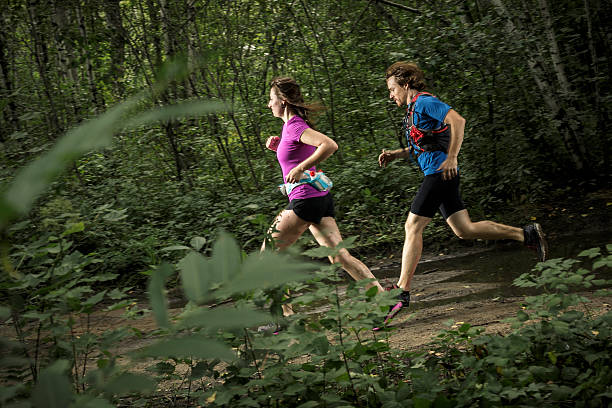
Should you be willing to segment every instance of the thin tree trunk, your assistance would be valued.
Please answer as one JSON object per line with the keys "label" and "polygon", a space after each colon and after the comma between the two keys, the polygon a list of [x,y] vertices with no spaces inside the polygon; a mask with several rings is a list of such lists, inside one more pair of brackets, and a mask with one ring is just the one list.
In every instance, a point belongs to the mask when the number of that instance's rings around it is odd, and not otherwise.
{"label": "thin tree trunk", "polygon": [[[0,130],[0,142],[4,142],[7,136],[14,131],[20,130],[20,126],[17,114],[17,108],[15,102],[15,98],[13,94],[13,84],[11,78],[9,64],[7,58],[8,54],[8,42],[4,30],[0,30],[0,71],[3,89],[7,99],[7,105],[8,109],[3,110],[3,114],[7,123],[10,123],[11,127],[6,127],[2,126]],[[0,15],[0,24],[6,25],[6,20],[3,15]]]}
{"label": "thin tree trunk", "polygon": [[[534,56],[527,50],[525,56],[528,67],[544,101],[552,114],[552,116],[559,124],[557,128],[563,139],[566,150],[570,157],[576,170],[580,171],[584,171],[586,167],[585,159],[581,152],[573,127],[569,125],[570,120],[567,116],[568,114],[567,110],[561,105],[560,100],[553,85],[548,82],[549,78],[542,71],[542,67]],[[526,33],[518,29],[513,22],[509,13],[501,0],[491,0],[500,16],[505,20],[506,30],[509,34],[509,38],[515,39],[519,34],[521,42],[526,43]],[[543,55],[540,59],[544,60]]]}
{"label": "thin tree trunk", "polygon": [[[81,104],[77,102],[79,93],[78,78],[74,53],[67,28],[71,26],[69,15],[70,10],[65,7],[66,3],[62,1],[52,0],[53,8],[53,13],[51,21],[53,29],[58,67],[65,83],[68,84],[70,103],[73,109],[74,121],[79,121],[81,116]],[[60,87],[60,94],[62,92]]]}
{"label": "thin tree trunk", "polygon": [[49,77],[48,68],[48,54],[46,44],[41,38],[42,28],[39,18],[39,0],[30,0],[26,7],[30,21],[30,35],[34,42],[33,54],[39,74],[43,84],[43,90],[49,104],[50,111],[48,116],[51,128],[49,133],[56,137],[63,132],[63,128],[60,124],[59,118],[54,98],[52,94],[52,88]]}
{"label": "thin tree trunk", "polygon": [[76,14],[80,33],[83,40],[84,49],[82,50],[85,57],[85,62],[89,89],[92,103],[101,111],[104,109],[104,101],[97,88],[95,72],[93,66],[90,55],[90,47],[84,13],[79,2],[77,2],[76,9]]}
{"label": "thin tree trunk", "polygon": [[[590,66],[593,77],[595,78],[593,82],[593,91],[594,109],[597,114],[597,132],[602,137],[606,137],[608,125],[609,117],[607,109],[602,109],[602,99],[600,87],[600,78],[599,61],[593,37],[593,27],[589,2],[589,0],[584,0],[585,18],[587,25],[587,38],[589,51],[591,62]],[[604,164],[603,169],[609,169],[609,158],[610,144],[604,140],[604,149],[603,154]]]}
{"label": "thin tree trunk", "polygon": [[111,73],[111,79],[115,93],[120,99],[124,93],[124,88],[123,84],[125,68],[124,69],[125,55],[125,48],[126,42],[125,30],[123,26],[120,4],[120,0],[104,0],[103,5],[106,17],[106,21],[111,31],[110,37]]}

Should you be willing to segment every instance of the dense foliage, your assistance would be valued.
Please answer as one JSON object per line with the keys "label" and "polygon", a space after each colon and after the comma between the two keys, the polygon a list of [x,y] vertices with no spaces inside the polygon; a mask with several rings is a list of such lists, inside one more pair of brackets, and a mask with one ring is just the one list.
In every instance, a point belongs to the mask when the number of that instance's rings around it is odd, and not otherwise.
{"label": "dense foliage", "polygon": [[[358,248],[399,244],[408,204],[421,177],[406,161],[381,170],[375,160],[381,148],[396,147],[401,111],[387,104],[382,71],[397,59],[415,59],[427,72],[430,88],[469,121],[461,156],[464,197],[475,215],[505,210],[519,203],[539,200],[553,191],[602,182],[609,166],[608,146],[610,47],[607,30],[610,8],[598,0],[550,2],[546,0],[427,1],[413,8],[397,1],[250,1],[102,0],[98,1],[10,0],[2,8],[0,38],[0,258],[2,266],[0,319],[17,335],[0,339],[0,406],[89,407],[168,405],[155,390],[165,381],[190,385],[176,388],[172,404],[227,406],[401,406],[432,407],[548,403],[564,406],[607,406],[610,401],[610,313],[592,317],[574,309],[588,300],[575,294],[576,289],[611,283],[594,275],[611,266],[610,247],[582,252],[584,268],[571,258],[546,261],[514,284],[548,290],[525,301],[510,336],[485,336],[465,323],[442,333],[430,353],[404,353],[391,349],[385,337],[368,330],[381,318],[394,292],[378,295],[355,283],[339,294],[336,266],[320,267],[288,255],[255,252],[284,198],[275,191],[280,175],[274,156],[262,145],[267,136],[278,134],[281,125],[266,109],[269,79],[282,73],[296,77],[311,100],[321,100],[328,109],[319,117],[318,128],[336,140],[341,149],[322,166],[332,176],[342,233],[358,236]],[[125,357],[114,350],[117,344],[146,334],[127,326],[99,333],[91,323],[95,311],[120,311],[133,320],[152,312],[159,327],[140,351]],[[285,298],[281,286],[290,282],[295,308],[321,308],[318,314],[290,319],[280,336],[263,335],[251,329],[270,320]],[[178,286],[189,302],[179,317],[169,316],[165,285]],[[139,308],[130,290],[147,281],[150,310]],[[315,257],[330,255],[325,248],[303,253]],[[427,232],[440,233],[438,219]]]}
{"label": "dense foliage", "polygon": [[336,182],[335,193],[341,228],[346,236],[360,234],[359,246],[395,245],[403,232],[401,225],[420,176],[407,161],[382,171],[375,163],[381,148],[396,148],[402,111],[388,104],[383,72],[389,64],[399,59],[417,60],[426,71],[431,90],[467,118],[466,137],[460,158],[465,199],[476,217],[523,202],[538,200],[569,177],[584,185],[608,169],[608,135],[610,44],[605,28],[611,10],[598,0],[551,2],[547,0],[443,1],[422,2],[416,8],[389,1],[241,1],[108,0],[95,1],[8,1],[2,13],[2,30],[0,40],[0,94],[2,98],[0,121],[0,179],[8,181],[31,156],[48,149],[60,135],[85,120],[146,88],[150,91],[139,108],[163,106],[186,100],[219,99],[230,109],[188,119],[166,119],[120,131],[111,146],[73,161],[68,172],[44,195],[12,239],[22,242],[66,219],[86,223],[85,233],[75,244],[85,252],[97,250],[109,271],[125,279],[157,262],[160,249],[170,243],[183,244],[198,235],[212,242],[220,226],[236,235],[244,248],[255,249],[285,199],[275,191],[280,177],[274,155],[262,146],[267,136],[278,134],[281,124],[266,108],[269,79],[277,75],[293,75],[302,85],[309,99],[322,101],[328,109],[319,117],[318,128],[339,142],[340,150],[322,166]]}

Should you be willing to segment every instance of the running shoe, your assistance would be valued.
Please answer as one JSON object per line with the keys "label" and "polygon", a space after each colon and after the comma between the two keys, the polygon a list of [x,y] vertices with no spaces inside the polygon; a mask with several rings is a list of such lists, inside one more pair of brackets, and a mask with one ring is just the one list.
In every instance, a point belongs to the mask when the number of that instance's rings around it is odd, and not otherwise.
{"label": "running shoe", "polygon": [[278,335],[280,331],[281,331],[285,328],[283,326],[276,323],[268,323],[270,324],[263,325],[258,327],[257,330],[258,333],[262,333],[266,334],[267,333],[271,333],[274,335]]}
{"label": "running shoe", "polygon": [[[381,330],[383,328],[402,310],[408,308],[410,303],[410,291],[402,291],[397,298],[399,301],[394,305],[390,306],[389,310],[384,320],[382,325],[373,329],[375,331]],[[395,283],[391,288],[387,288],[386,290],[400,289]]]}
{"label": "running shoe", "polygon": [[534,223],[523,227],[524,237],[524,245],[533,250],[537,253],[539,261],[542,262],[546,261],[548,258],[548,245],[543,232],[541,225],[538,223]]}

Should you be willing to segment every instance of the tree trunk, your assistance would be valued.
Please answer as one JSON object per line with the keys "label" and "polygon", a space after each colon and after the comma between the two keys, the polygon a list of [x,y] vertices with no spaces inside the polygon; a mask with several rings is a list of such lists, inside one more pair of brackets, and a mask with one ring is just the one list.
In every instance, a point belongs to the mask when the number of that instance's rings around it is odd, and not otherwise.
{"label": "tree trunk", "polygon": [[[556,87],[549,82],[550,78],[543,71],[542,65],[534,56],[533,50],[527,49],[525,56],[528,67],[544,101],[557,125],[556,126],[563,139],[566,150],[569,155],[576,170],[582,172],[587,169],[586,164],[585,157],[582,153],[584,149],[584,145],[580,146],[579,138],[575,132],[573,122],[580,123],[578,119],[573,117],[569,117],[570,113],[562,104],[562,100],[556,91]],[[506,30],[510,39],[516,40],[517,33],[522,44],[528,44],[527,39],[531,34],[517,28],[504,4],[499,0],[491,0],[494,5],[497,12],[505,21]],[[538,60],[545,61],[545,57],[541,53]]]}
{"label": "tree trunk", "polygon": [[104,111],[104,101],[98,90],[96,82],[96,77],[90,54],[91,45],[89,44],[88,33],[83,8],[82,10],[80,2],[77,2],[76,9],[76,13],[79,29],[83,42],[84,47],[82,51],[85,57],[85,61],[87,77],[91,100],[94,106],[100,111]]}
{"label": "tree trunk", "polygon": [[[4,142],[7,136],[11,134],[12,132],[20,130],[20,127],[15,99],[12,80],[11,81],[10,69],[8,61],[8,41],[4,30],[0,30],[0,70],[2,85],[7,103],[8,109],[4,109],[3,112],[6,122],[10,124],[10,127],[1,126],[0,131],[0,142]],[[0,24],[6,27],[7,26],[7,22],[3,15],[0,15]]]}
{"label": "tree trunk", "polygon": [[[597,114],[597,132],[602,137],[606,137],[608,130],[608,125],[609,117],[607,109],[602,109],[602,99],[600,85],[600,72],[597,53],[593,36],[593,27],[589,2],[589,0],[584,0],[585,18],[587,25],[587,38],[590,57],[591,62],[590,66],[592,75],[595,79],[593,82],[593,91],[594,109]],[[610,143],[604,140],[604,148],[603,155],[604,169],[609,169],[609,159]]]}
{"label": "tree trunk", "polygon": [[124,92],[123,82],[125,69],[124,70],[126,37],[123,25],[120,4],[120,0],[104,0],[103,5],[110,34],[110,49],[111,61],[110,74],[115,94],[120,98],[123,96]]}
{"label": "tree trunk", "polygon": [[29,26],[31,38],[34,40],[33,54],[39,74],[43,84],[43,91],[49,104],[49,111],[48,115],[50,127],[50,133],[53,139],[63,133],[63,128],[60,123],[55,101],[52,92],[52,88],[48,70],[48,51],[45,43],[41,37],[43,31],[39,16],[39,0],[30,0],[26,6],[30,22]]}

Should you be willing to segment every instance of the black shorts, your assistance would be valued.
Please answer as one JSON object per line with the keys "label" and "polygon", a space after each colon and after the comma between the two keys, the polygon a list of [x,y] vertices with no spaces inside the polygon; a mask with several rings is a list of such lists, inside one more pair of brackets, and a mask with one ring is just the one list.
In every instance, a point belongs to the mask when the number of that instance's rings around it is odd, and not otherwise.
{"label": "black shorts", "polygon": [[451,215],[458,211],[465,209],[465,205],[461,197],[459,189],[460,179],[459,175],[449,180],[442,180],[442,173],[436,173],[425,177],[412,203],[410,211],[415,214],[424,217],[433,218],[438,208],[445,220]]}
{"label": "black shorts", "polygon": [[330,193],[325,195],[325,196],[301,199],[292,199],[286,208],[288,210],[293,210],[296,215],[303,220],[317,224],[320,224],[322,217],[335,217],[334,204],[333,199]]}

